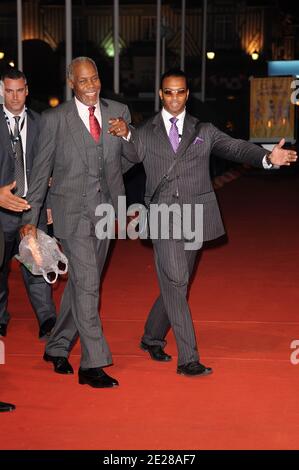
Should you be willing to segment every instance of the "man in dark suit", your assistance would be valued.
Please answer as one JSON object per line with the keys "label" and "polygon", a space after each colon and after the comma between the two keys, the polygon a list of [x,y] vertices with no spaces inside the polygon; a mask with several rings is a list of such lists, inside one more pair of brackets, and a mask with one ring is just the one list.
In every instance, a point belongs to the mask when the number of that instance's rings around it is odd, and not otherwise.
{"label": "man in dark suit", "polygon": [[79,57],[72,61],[68,70],[68,81],[75,94],[75,98],[55,109],[43,114],[37,157],[27,198],[31,206],[31,210],[24,214],[22,234],[35,233],[35,228],[46,191],[49,177],[52,172],[52,179],[50,191],[50,202],[52,210],[54,234],[60,239],[64,252],[69,262],[69,277],[63,296],[57,322],[46,348],[44,360],[52,362],[57,373],[74,373],[68,359],[70,348],[79,334],[81,345],[81,362],[79,372],[79,384],[87,384],[96,388],[110,388],[118,385],[118,381],[106,374],[103,368],[112,363],[111,353],[103,333],[98,311],[99,305],[99,287],[109,245],[109,238],[99,240],[95,234],[95,227],[98,220],[95,215],[95,208],[102,203],[111,203],[116,209],[118,205],[118,196],[125,194],[122,175],[121,156],[124,145],[130,145],[123,139],[114,139],[108,132],[108,119],[118,116],[126,122],[130,122],[130,114],[127,106],[111,100],[99,99],[101,85],[96,65],[91,58]]}
{"label": "man in dark suit", "polygon": [[[26,200],[15,195],[10,191],[8,193],[5,198],[3,198],[0,190],[0,207],[9,208],[9,210],[14,212],[19,213],[30,208]],[[0,221],[0,268],[1,268],[3,260],[4,255],[5,245],[4,235],[1,223]],[[0,412],[4,412],[11,411],[15,409],[15,405],[8,403],[4,402],[0,402]]]}
{"label": "man in dark suit", "polygon": [[[4,252],[5,243],[4,242],[4,236],[1,224],[0,222],[0,267],[2,264]],[[0,412],[3,412],[12,411],[15,409],[15,405],[8,403],[4,402],[0,402]]]}
{"label": "man in dark suit", "polygon": [[[39,131],[39,115],[25,106],[25,101],[28,94],[28,87],[24,73],[15,69],[11,69],[2,76],[4,104],[0,106],[0,197],[1,208],[0,213],[0,220],[4,234],[5,242],[5,250],[4,259],[0,274],[0,336],[6,336],[10,316],[7,310],[8,294],[8,279],[10,260],[18,252],[19,236],[19,229],[21,225],[22,212],[14,212],[14,207],[10,205],[12,193],[22,198],[26,196],[35,154],[36,141]],[[45,282],[42,276],[34,276],[22,265],[21,270],[28,295],[39,323],[39,338],[43,338],[51,332],[56,320],[56,312],[52,297],[51,286]],[[39,221],[39,227],[43,232],[47,230],[46,212],[43,208]]]}
{"label": "man in dark suit", "polygon": [[[175,204],[180,211],[184,204],[190,206],[194,222],[198,204],[203,208],[203,216],[200,224],[195,229],[203,234],[201,242],[217,238],[224,234],[224,228],[210,176],[209,163],[211,153],[236,162],[249,164],[259,167],[270,168],[274,165],[288,165],[297,159],[295,152],[282,149],[284,139],[275,147],[270,155],[258,146],[244,141],[233,139],[209,123],[203,123],[186,112],[185,107],[189,93],[187,78],[183,71],[173,70],[163,75],[159,92],[163,107],[162,111],[139,127],[130,131],[124,122],[113,122],[111,129],[113,135],[129,138],[144,166],[147,179],[145,200],[149,203],[164,175],[169,174],[159,193],[158,203],[168,206]],[[166,336],[171,326],[175,336],[178,352],[178,360],[177,373],[188,376],[200,376],[210,374],[212,370],[200,363],[193,323],[187,299],[187,290],[200,244],[192,249],[184,234],[179,240],[171,235],[171,226],[168,239],[164,239],[160,236],[152,240],[154,249],[157,274],[159,279],[160,293],[149,314],[141,344],[141,348],[149,353],[152,359],[160,361],[168,361],[172,358],[164,351]],[[175,158],[177,162],[172,171],[169,171]]]}

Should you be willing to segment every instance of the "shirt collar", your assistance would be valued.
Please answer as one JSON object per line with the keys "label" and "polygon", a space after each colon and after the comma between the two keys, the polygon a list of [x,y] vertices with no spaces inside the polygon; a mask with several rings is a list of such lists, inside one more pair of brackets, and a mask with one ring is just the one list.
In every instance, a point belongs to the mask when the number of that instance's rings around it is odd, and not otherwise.
{"label": "shirt collar", "polygon": [[[162,110],[162,115],[163,119],[167,120],[168,121],[174,116],[171,114],[163,107]],[[186,113],[186,109],[184,109],[180,114],[175,117],[178,119],[183,121],[185,117]]]}
{"label": "shirt collar", "polygon": [[17,114],[14,114],[9,111],[5,106],[3,103],[3,108],[4,112],[9,119],[11,120],[15,117],[13,116],[20,116],[20,117],[22,121],[23,117],[25,117],[26,112],[26,108],[25,105],[21,113]]}
{"label": "shirt collar", "polygon": [[[78,111],[84,113],[88,111],[88,108],[91,107],[84,104],[75,97],[75,101]],[[97,111],[101,110],[100,109],[99,105],[99,101],[94,105]]]}

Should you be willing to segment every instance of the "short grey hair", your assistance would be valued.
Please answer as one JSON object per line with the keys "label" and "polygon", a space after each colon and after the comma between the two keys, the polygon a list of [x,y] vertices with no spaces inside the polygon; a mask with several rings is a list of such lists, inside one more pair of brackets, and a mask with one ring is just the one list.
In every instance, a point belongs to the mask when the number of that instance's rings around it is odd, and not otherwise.
{"label": "short grey hair", "polygon": [[80,56],[73,59],[67,68],[67,78],[72,81],[73,81],[74,75],[73,73],[74,65],[78,63],[87,62],[91,63],[94,67],[97,72],[98,72],[98,70],[96,64],[93,59],[84,56]]}

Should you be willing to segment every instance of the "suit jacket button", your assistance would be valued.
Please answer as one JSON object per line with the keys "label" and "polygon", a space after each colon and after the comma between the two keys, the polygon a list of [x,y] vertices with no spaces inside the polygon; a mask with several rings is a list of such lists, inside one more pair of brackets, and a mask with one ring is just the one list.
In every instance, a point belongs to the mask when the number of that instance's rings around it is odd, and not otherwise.
{"label": "suit jacket button", "polygon": [[82,196],[85,197],[86,197],[86,193],[83,193]]}

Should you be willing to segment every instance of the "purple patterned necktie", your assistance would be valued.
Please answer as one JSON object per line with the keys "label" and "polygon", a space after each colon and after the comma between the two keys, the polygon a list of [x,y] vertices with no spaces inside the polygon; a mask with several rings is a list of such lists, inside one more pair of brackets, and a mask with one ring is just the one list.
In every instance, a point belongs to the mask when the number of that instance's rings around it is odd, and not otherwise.
{"label": "purple patterned necktie", "polygon": [[173,118],[170,118],[171,126],[169,134],[169,139],[171,144],[174,151],[175,152],[176,152],[179,146],[179,135],[178,128],[176,124],[176,122],[179,120],[175,117],[171,117]]}

